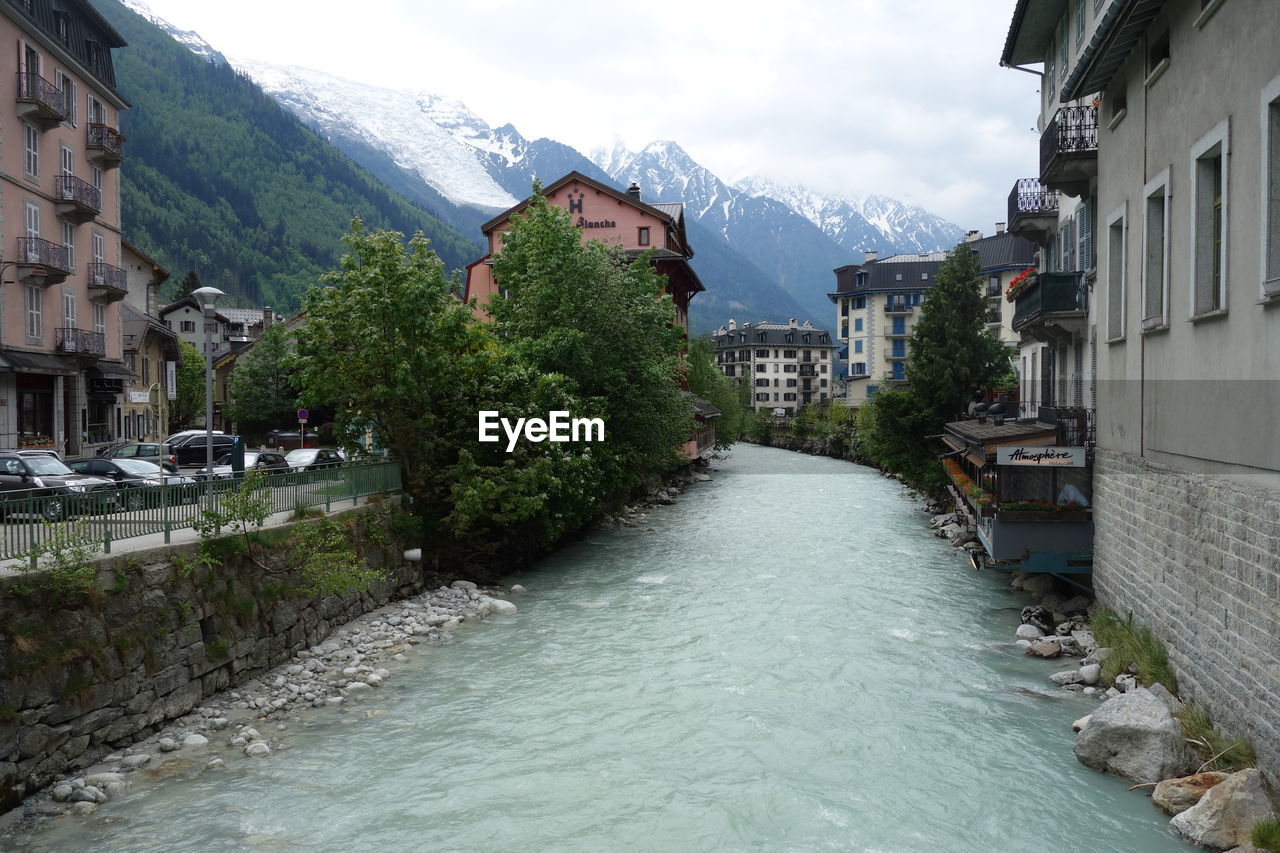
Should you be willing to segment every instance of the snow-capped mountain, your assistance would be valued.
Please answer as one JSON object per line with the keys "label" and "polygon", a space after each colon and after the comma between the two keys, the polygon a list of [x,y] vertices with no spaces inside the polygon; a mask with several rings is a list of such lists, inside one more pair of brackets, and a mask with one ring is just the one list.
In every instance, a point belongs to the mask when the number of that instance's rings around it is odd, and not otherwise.
{"label": "snow-capped mountain", "polygon": [[211,62],[219,64],[226,64],[226,57],[214,48],[197,33],[193,31],[183,30],[173,25],[164,19],[155,15],[146,4],[140,0],[122,0],[123,4],[166,32],[176,41],[185,46],[197,55]]}

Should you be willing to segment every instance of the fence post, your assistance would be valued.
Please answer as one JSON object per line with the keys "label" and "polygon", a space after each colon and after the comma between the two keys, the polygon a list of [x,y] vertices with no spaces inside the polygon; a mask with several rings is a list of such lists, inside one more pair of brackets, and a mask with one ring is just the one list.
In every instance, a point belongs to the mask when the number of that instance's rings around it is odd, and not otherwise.
{"label": "fence post", "polygon": [[[161,487],[161,500],[162,522],[164,537],[164,542],[166,545],[170,544],[171,538],[171,524],[169,511],[168,492],[169,486],[166,480]],[[167,477],[162,468],[162,477]]]}

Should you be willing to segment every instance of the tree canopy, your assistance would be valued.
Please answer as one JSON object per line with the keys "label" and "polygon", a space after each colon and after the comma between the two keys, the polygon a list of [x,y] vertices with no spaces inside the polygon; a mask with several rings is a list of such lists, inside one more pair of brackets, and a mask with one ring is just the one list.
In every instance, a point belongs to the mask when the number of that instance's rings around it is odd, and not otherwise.
{"label": "tree canopy", "polygon": [[292,379],[291,358],[292,342],[283,324],[273,323],[261,335],[248,350],[239,356],[228,380],[229,401],[226,416],[236,422],[241,433],[252,434],[288,427],[294,422],[298,394]]}

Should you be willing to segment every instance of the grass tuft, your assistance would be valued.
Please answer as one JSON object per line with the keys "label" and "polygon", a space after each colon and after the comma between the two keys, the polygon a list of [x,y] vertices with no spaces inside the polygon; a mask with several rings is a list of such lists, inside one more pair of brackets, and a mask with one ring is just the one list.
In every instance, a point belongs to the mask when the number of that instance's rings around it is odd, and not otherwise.
{"label": "grass tuft", "polygon": [[1251,841],[1254,846],[1270,853],[1280,853],[1280,816],[1273,817],[1260,821],[1253,826],[1251,832]]}
{"label": "grass tuft", "polygon": [[1181,723],[1184,736],[1193,747],[1203,764],[1200,769],[1234,772],[1256,766],[1256,755],[1252,746],[1246,739],[1224,735],[1215,728],[1210,713],[1205,709],[1195,706],[1188,706],[1174,713]]}
{"label": "grass tuft", "polygon": [[1102,662],[1102,680],[1109,685],[1117,676],[1126,672],[1135,672],[1139,682],[1145,686],[1160,683],[1176,696],[1178,691],[1176,678],[1163,645],[1147,627],[1134,625],[1131,617],[1121,619],[1111,611],[1104,609],[1092,613],[1090,626],[1099,646],[1111,648],[1113,652]]}

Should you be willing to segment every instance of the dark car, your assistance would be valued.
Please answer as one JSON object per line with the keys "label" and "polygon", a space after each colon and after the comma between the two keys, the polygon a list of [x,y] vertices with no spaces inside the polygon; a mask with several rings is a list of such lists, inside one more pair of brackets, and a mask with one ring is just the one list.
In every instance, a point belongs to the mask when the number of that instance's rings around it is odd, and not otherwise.
{"label": "dark car", "polygon": [[339,451],[328,448],[293,449],[284,457],[292,471],[309,471],[335,467],[341,464],[344,460]]}
{"label": "dark car", "polygon": [[74,471],[111,481],[114,487],[120,489],[119,502],[122,509],[134,510],[162,505],[160,487],[168,485],[172,503],[193,503],[198,495],[196,483],[192,478],[167,474],[155,463],[139,459],[117,459],[95,458],[69,461],[68,466]]}
{"label": "dark car", "polygon": [[15,451],[0,451],[0,498],[4,503],[0,507],[0,511],[35,513],[53,522],[83,511],[100,511],[109,508],[104,501],[109,500],[115,484],[112,480],[76,472],[52,456],[22,455]]}
{"label": "dark car", "polygon": [[[261,470],[270,473],[284,473],[292,470],[284,455],[273,451],[245,451],[244,456],[244,471]],[[212,472],[212,477],[222,479],[231,478],[233,474],[231,459],[231,454],[226,454],[216,460]],[[202,467],[193,475],[198,479],[207,479],[209,475],[208,469]]]}
{"label": "dark car", "polygon": [[[208,437],[205,433],[201,432],[176,439],[170,446],[178,464],[183,465],[207,465],[206,449]],[[236,436],[216,433],[212,436],[213,458],[217,459],[226,454],[240,438]]]}
{"label": "dark car", "polygon": [[176,474],[178,470],[177,458],[169,446],[156,442],[131,442],[108,449],[107,452],[98,454],[100,457],[112,459],[139,459],[160,465],[171,474]]}

